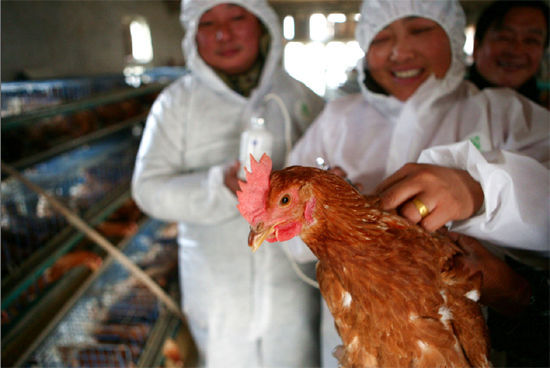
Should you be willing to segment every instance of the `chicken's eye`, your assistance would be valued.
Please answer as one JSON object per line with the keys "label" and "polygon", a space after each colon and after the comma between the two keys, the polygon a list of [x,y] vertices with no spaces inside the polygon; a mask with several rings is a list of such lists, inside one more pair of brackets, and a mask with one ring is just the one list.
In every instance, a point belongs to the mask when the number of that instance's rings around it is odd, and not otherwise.
{"label": "chicken's eye", "polygon": [[285,206],[289,204],[290,202],[290,195],[286,194],[280,199],[280,204],[281,206]]}

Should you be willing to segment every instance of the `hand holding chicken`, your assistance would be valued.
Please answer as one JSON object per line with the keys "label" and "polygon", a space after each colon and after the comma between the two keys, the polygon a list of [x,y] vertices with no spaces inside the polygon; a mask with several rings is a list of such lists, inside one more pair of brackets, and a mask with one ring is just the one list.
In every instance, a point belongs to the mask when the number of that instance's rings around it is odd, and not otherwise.
{"label": "hand holding chicken", "polygon": [[264,240],[271,242],[288,240],[299,235],[319,260],[317,275],[321,291],[333,316],[344,345],[340,350],[339,361],[345,367],[430,367],[441,366],[464,367],[488,367],[489,345],[485,323],[478,303],[482,275],[468,275],[455,260],[463,251],[446,236],[428,232],[398,216],[381,210],[377,198],[364,196],[339,176],[315,168],[295,166],[271,173],[271,159],[265,155],[257,162],[251,157],[251,172],[247,172],[247,183],[240,182],[241,191],[237,192],[239,202],[238,209],[251,226],[249,244],[255,251]]}

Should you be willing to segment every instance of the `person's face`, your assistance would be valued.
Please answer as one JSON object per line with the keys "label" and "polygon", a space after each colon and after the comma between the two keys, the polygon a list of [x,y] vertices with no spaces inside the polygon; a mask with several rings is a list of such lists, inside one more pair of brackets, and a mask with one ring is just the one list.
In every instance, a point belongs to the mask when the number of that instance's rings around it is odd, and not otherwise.
{"label": "person's face", "polygon": [[505,16],[501,26],[491,25],[480,44],[476,44],[474,48],[474,58],[478,72],[486,79],[494,85],[514,88],[518,88],[530,78],[537,73],[544,51],[544,46],[548,31],[544,16],[540,10],[527,7],[512,8]]}
{"label": "person's face", "polygon": [[220,4],[206,11],[200,18],[196,37],[199,54],[204,61],[213,68],[230,75],[242,73],[248,70],[258,58],[260,38],[262,33],[261,25],[256,16],[240,6],[229,4]]}
{"label": "person's face", "polygon": [[372,41],[366,55],[369,71],[376,82],[387,92],[402,101],[407,100],[432,73],[438,78],[443,78],[450,66],[452,57],[450,42],[443,28],[433,21],[429,19],[418,17],[407,17],[396,20],[378,33]]}

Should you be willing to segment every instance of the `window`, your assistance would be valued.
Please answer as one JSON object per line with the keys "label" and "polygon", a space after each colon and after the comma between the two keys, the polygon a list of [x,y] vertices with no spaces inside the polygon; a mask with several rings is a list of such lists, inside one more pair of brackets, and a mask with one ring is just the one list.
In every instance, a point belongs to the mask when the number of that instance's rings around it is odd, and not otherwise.
{"label": "window", "polygon": [[290,40],[294,39],[295,35],[295,28],[294,17],[290,16],[285,16],[283,20],[283,33],[284,37],[286,40]]}
{"label": "window", "polygon": [[464,45],[464,49],[463,49],[466,55],[466,62],[469,64],[473,63],[473,50],[474,44],[475,26],[473,25],[468,25],[465,30],[465,32],[466,40]]}
{"label": "window", "polygon": [[[292,76],[301,81],[318,94],[330,98],[343,83],[347,82],[357,62],[364,54],[353,36],[355,14],[333,13],[326,14],[314,13],[309,16],[309,40],[293,39],[285,45],[284,56],[284,68]],[[286,20],[289,16],[284,21],[285,38],[289,39],[286,34]]]}
{"label": "window", "polygon": [[124,22],[129,32],[129,50],[126,51],[130,62],[144,64],[151,62],[153,59],[153,52],[151,34],[149,26],[145,18],[141,16],[134,16],[125,18]]}
{"label": "window", "polygon": [[326,43],[315,41],[313,42],[290,42],[285,46],[284,59],[284,66],[288,73],[295,78],[301,81],[318,94],[322,96],[326,95],[328,89],[335,89],[340,85],[345,82],[348,77],[347,73],[354,68],[357,63],[358,59],[362,58],[364,54],[356,41],[341,42],[339,41],[333,41]]}
{"label": "window", "polygon": [[345,23],[347,19],[346,15],[342,13],[332,13],[328,15],[327,20],[332,23]]}
{"label": "window", "polygon": [[322,42],[327,40],[331,36],[329,33],[329,27],[327,22],[327,18],[323,14],[319,13],[315,13],[310,16],[309,24],[310,36],[311,41],[320,41]]}

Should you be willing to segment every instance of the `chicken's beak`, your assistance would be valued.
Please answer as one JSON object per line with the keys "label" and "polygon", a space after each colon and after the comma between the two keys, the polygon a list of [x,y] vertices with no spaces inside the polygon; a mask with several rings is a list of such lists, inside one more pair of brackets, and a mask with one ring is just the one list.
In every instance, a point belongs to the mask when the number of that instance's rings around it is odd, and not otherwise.
{"label": "chicken's beak", "polygon": [[255,252],[269,235],[273,233],[275,225],[268,228],[264,228],[263,223],[261,223],[255,227],[251,227],[248,238],[248,244],[252,249],[253,252]]}

